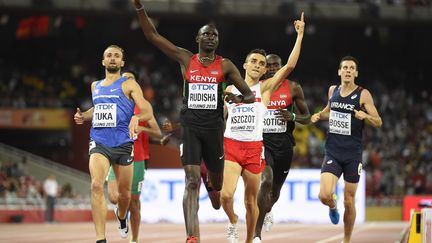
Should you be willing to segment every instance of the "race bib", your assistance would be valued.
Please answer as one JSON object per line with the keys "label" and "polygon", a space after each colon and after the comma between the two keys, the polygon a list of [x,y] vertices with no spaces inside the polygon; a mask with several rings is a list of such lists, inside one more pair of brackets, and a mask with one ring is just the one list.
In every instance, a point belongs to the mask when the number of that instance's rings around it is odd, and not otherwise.
{"label": "race bib", "polygon": [[189,83],[189,87],[188,106],[189,109],[208,109],[213,110],[217,109],[218,97],[218,84],[214,83]]}
{"label": "race bib", "polygon": [[102,104],[98,104],[94,106],[94,109],[92,121],[93,127],[116,127],[117,104],[113,103],[104,103]]}
{"label": "race bib", "polygon": [[276,117],[275,112],[278,110],[274,109],[268,109],[266,113],[265,112],[264,123],[263,132],[266,133],[282,133],[286,132],[287,128],[287,123],[284,119]]}
{"label": "race bib", "polygon": [[234,132],[251,131],[255,130],[257,115],[257,108],[254,103],[250,104],[243,104],[239,106],[235,106],[228,108],[231,109],[229,118],[231,123],[231,131]]}
{"label": "race bib", "polygon": [[331,133],[343,135],[347,135],[347,136],[351,135],[351,114],[349,113],[344,113],[332,110],[330,111],[329,122],[329,133]]}

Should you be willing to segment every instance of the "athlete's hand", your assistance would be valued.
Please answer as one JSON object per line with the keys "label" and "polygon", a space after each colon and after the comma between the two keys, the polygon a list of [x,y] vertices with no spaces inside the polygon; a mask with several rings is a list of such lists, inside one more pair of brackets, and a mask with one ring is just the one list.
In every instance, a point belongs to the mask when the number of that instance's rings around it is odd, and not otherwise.
{"label": "athlete's hand", "polygon": [[134,5],[136,8],[137,9],[143,8],[142,7],[142,5],[140,0],[131,0]]}
{"label": "athlete's hand", "polygon": [[304,20],[304,12],[302,12],[300,20],[295,20],[294,22],[294,26],[297,33],[298,34],[303,34],[304,32],[305,23]]}
{"label": "athlete's hand", "polygon": [[286,121],[293,121],[294,119],[294,115],[290,112],[286,110],[282,109],[277,109],[275,113],[276,117],[276,118],[280,118],[285,120]]}
{"label": "athlete's hand", "polygon": [[172,122],[168,119],[165,119],[164,123],[162,125],[162,131],[165,133],[169,133],[173,131],[173,126]]}
{"label": "athlete's hand", "polygon": [[310,119],[311,119],[311,122],[314,123],[315,123],[320,120],[321,116],[321,112],[320,112],[313,114]]}
{"label": "athlete's hand", "polygon": [[170,137],[172,136],[172,133],[170,133],[164,136],[164,137],[160,139],[160,144],[164,146],[165,145],[170,141]]}
{"label": "athlete's hand", "polygon": [[239,103],[243,102],[243,96],[241,95],[236,95],[230,92],[225,91],[223,94],[224,96],[224,100],[229,103],[231,104],[232,103]]}
{"label": "athlete's hand", "polygon": [[355,117],[360,120],[363,120],[368,117],[368,114],[361,110],[355,110],[354,108]]}
{"label": "athlete's hand", "polygon": [[74,116],[74,120],[76,124],[81,125],[84,123],[84,117],[81,111],[80,112],[80,108],[77,108],[77,110]]}
{"label": "athlete's hand", "polygon": [[129,128],[129,132],[130,138],[135,140],[137,137],[139,131],[138,130],[138,125],[139,119],[136,115],[132,116],[130,121]]}

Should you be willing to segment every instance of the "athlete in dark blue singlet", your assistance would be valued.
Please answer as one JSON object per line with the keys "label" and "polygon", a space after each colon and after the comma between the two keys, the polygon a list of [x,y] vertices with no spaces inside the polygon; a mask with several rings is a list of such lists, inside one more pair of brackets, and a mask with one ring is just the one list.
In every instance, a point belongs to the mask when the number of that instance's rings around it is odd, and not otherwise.
{"label": "athlete in dark blue singlet", "polygon": [[329,215],[333,224],[339,223],[339,214],[337,208],[337,201],[335,195],[335,188],[339,178],[343,173],[345,182],[344,195],[344,204],[345,208],[344,219],[344,243],[350,242],[356,216],[355,201],[355,196],[362,168],[361,158],[362,152],[362,132],[365,122],[377,128],[381,127],[382,121],[374,104],[372,96],[368,90],[361,87],[354,82],[358,75],[358,63],[356,59],[350,56],[346,56],[341,60],[338,73],[341,79],[340,85],[334,85],[330,87],[328,93],[329,101],[326,107],[320,112],[316,113],[311,117],[311,121],[315,123],[319,120],[329,120],[329,127],[325,147],[325,157],[323,161],[321,172],[319,198],[321,202],[329,207]]}

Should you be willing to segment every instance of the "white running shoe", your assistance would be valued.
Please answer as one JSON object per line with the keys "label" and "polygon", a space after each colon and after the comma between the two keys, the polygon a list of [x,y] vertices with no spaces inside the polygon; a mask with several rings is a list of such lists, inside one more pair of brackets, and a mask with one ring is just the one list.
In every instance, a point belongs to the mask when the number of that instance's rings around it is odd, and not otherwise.
{"label": "white running shoe", "polygon": [[236,225],[237,224],[233,224],[229,223],[227,229],[227,235],[228,243],[238,243],[238,231]]}
{"label": "white running shoe", "polygon": [[119,224],[118,228],[120,236],[124,239],[128,238],[128,231],[129,233],[128,225],[127,214],[124,221],[125,223],[124,227],[123,228],[120,220],[118,216],[118,207],[116,207],[114,211],[116,218]]}
{"label": "white running shoe", "polygon": [[271,230],[274,223],[274,220],[272,212],[271,211],[267,213],[266,213],[263,224],[264,224],[265,230],[267,232],[269,232]]}
{"label": "white running shoe", "polygon": [[261,239],[258,237],[256,237],[254,238],[252,243],[262,243]]}

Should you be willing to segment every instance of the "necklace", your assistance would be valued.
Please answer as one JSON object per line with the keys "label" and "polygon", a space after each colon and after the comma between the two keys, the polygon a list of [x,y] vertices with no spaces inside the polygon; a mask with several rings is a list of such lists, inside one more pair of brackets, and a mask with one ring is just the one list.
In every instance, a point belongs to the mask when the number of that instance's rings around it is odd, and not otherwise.
{"label": "necklace", "polygon": [[198,55],[198,59],[200,62],[200,63],[204,64],[204,60],[210,60],[208,61],[213,62],[215,58],[214,55],[212,58],[208,57],[201,57],[199,53]]}

